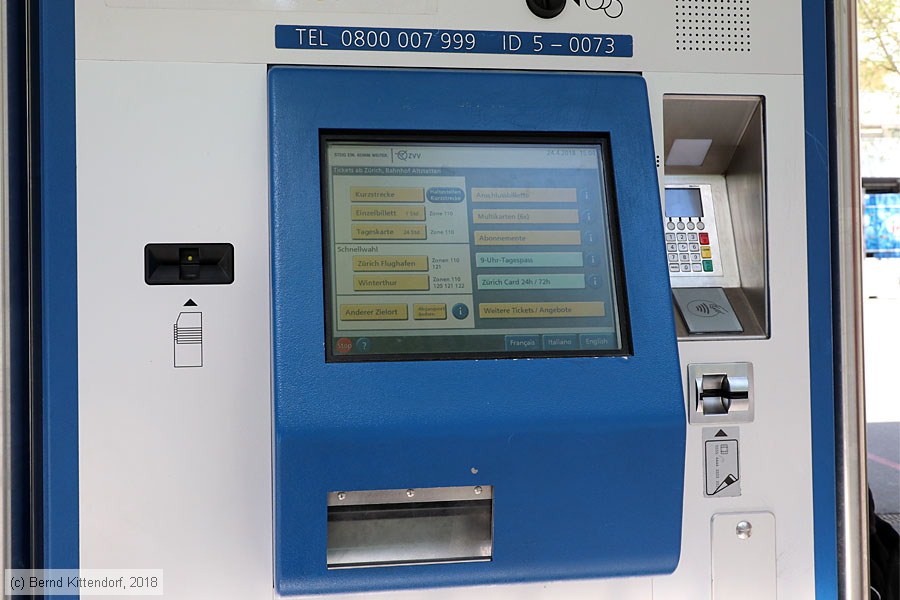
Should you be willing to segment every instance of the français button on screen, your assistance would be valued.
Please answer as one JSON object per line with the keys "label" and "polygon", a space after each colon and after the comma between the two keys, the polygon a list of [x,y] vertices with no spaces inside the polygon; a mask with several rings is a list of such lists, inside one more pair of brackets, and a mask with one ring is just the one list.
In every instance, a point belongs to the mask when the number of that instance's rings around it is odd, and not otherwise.
{"label": "fran\u00e7ais button on screen", "polygon": [[540,349],[540,335],[507,335],[505,338],[506,351],[535,351]]}

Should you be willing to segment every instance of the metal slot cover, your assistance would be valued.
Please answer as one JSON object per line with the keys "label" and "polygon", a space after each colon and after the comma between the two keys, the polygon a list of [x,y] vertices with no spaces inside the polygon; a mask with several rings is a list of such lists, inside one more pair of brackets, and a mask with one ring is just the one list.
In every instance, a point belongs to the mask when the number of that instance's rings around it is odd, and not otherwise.
{"label": "metal slot cover", "polygon": [[752,422],[754,418],[755,408],[753,384],[753,367],[751,363],[714,363],[710,364],[688,364],[688,387],[689,409],[688,414],[690,423],[713,423],[718,424]]}
{"label": "metal slot cover", "polygon": [[332,569],[479,561],[490,561],[492,557],[493,503],[491,485],[474,487],[411,489],[329,493],[328,504],[327,568]]}

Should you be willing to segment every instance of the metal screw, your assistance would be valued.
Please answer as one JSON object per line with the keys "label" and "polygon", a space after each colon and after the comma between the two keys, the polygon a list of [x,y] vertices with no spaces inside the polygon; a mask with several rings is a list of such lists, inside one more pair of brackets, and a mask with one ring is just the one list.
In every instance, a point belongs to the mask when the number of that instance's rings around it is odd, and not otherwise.
{"label": "metal screw", "polygon": [[408,489],[406,492],[406,495],[410,498],[414,497],[415,493],[416,492],[412,489]]}
{"label": "metal screw", "polygon": [[472,467],[471,469],[471,473],[474,475],[478,473],[478,469],[476,467]]}
{"label": "metal screw", "polygon": [[339,492],[337,495],[338,500],[344,500],[346,497],[346,493],[343,492]]}
{"label": "metal screw", "polygon": [[476,495],[480,495],[482,492],[482,488],[481,486],[477,486],[474,488],[474,492]]}
{"label": "metal screw", "polygon": [[737,524],[736,529],[736,534],[739,539],[745,540],[750,538],[752,533],[752,526],[750,522],[746,521],[742,521]]}

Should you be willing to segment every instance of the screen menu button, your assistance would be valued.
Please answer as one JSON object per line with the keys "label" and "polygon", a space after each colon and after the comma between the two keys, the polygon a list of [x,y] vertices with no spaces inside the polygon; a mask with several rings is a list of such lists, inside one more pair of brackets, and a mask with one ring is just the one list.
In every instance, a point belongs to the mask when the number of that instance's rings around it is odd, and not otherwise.
{"label": "screen menu button", "polygon": [[505,337],[505,345],[507,351],[536,351],[541,349],[541,336],[537,335],[509,335]]}
{"label": "screen menu button", "polygon": [[563,334],[558,335],[543,335],[543,349],[552,351],[557,350],[578,350],[578,336],[574,334],[569,335]]}
{"label": "screen menu button", "polygon": [[580,334],[580,343],[581,349],[588,350],[599,350],[618,347],[616,336],[613,334]]}

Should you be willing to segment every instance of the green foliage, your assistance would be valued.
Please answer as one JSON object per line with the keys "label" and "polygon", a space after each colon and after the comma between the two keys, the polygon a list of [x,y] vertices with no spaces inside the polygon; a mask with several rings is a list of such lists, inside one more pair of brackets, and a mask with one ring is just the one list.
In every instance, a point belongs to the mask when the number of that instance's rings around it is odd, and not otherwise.
{"label": "green foliage", "polygon": [[900,97],[900,0],[858,0],[858,28],[860,64],[859,79],[860,91],[865,92],[889,92]]}

